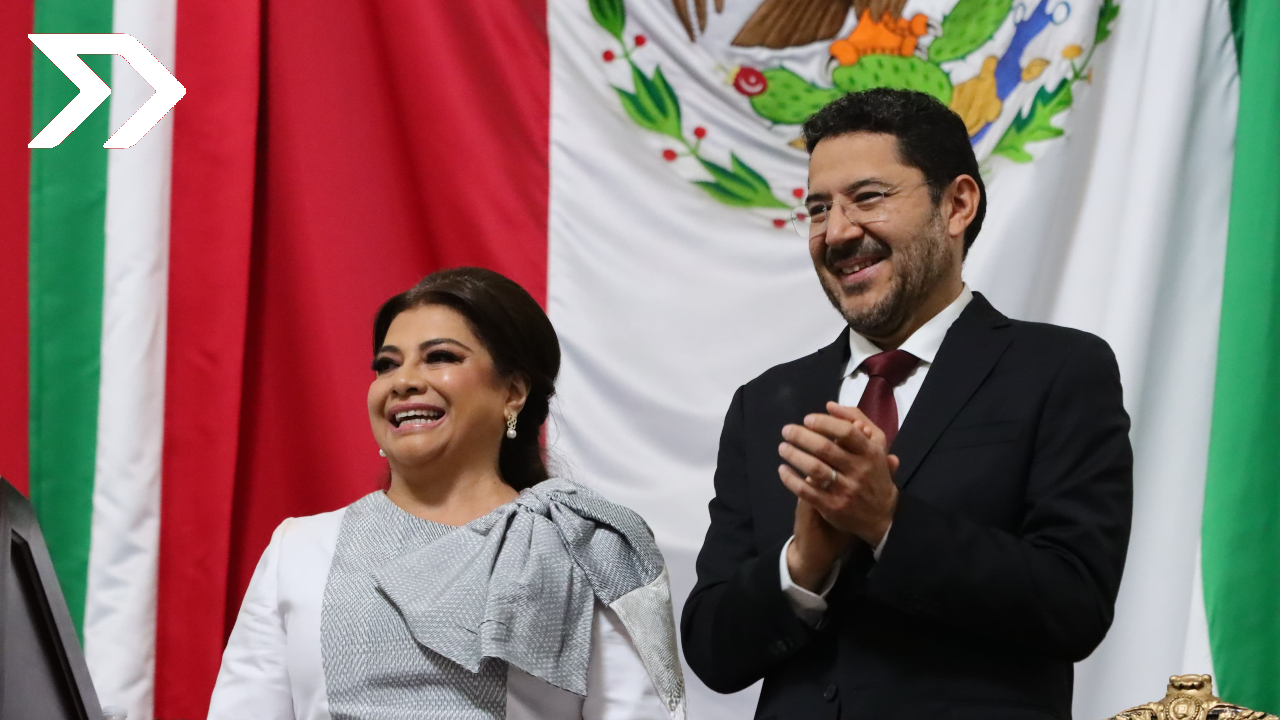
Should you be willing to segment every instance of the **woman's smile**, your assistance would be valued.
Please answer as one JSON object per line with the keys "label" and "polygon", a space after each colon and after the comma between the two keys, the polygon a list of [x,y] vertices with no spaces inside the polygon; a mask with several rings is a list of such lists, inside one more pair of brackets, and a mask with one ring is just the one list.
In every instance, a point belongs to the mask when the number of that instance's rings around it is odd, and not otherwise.
{"label": "woman's smile", "polygon": [[444,422],[448,412],[443,408],[435,405],[423,403],[398,403],[390,408],[386,414],[387,419],[391,426],[391,432],[397,435],[432,429],[437,427]]}

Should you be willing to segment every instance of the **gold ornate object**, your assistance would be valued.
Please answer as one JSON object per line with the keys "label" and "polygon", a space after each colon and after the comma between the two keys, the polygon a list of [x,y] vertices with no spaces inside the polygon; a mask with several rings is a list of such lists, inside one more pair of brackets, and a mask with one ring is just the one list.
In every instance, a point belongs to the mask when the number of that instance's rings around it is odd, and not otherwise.
{"label": "gold ornate object", "polygon": [[1109,720],[1280,720],[1276,716],[1226,703],[1213,694],[1211,675],[1182,675],[1170,677],[1166,696],[1162,700],[1130,709],[1120,713]]}

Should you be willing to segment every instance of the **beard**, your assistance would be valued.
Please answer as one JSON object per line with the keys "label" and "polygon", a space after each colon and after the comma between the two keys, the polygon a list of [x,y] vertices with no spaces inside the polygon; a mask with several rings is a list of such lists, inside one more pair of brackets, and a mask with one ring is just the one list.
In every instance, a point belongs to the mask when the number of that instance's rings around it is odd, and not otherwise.
{"label": "beard", "polygon": [[[866,233],[860,241],[827,248],[823,263],[830,275],[821,275],[821,284],[829,300],[854,331],[868,338],[884,338],[894,334],[948,274],[952,260],[947,244],[947,237],[940,212],[935,209],[928,222],[895,251],[880,239]],[[846,308],[841,302],[841,296],[855,296],[867,290],[864,286],[841,287],[836,263],[860,255],[893,257],[894,271],[887,292],[871,306],[855,309]]]}

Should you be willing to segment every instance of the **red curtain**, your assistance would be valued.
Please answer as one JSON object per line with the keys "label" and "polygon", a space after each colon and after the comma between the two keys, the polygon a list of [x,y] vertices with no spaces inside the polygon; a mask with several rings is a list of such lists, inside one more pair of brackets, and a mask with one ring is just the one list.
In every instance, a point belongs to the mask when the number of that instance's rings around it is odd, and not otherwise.
{"label": "red curtain", "polygon": [[379,304],[435,269],[464,264],[488,266],[512,277],[545,303],[548,171],[549,69],[545,0],[493,0],[477,3],[436,0],[261,0],[261,6],[212,0],[179,2],[176,72],[189,91],[175,111],[174,189],[157,670],[156,717],[203,717],[224,643],[259,555],[283,518],[338,509],[377,487],[386,470],[372,439],[365,410],[372,318]]}
{"label": "red curtain", "polygon": [[28,418],[28,262],[29,152],[26,146],[33,135],[31,102],[32,60],[34,47],[26,36],[33,26],[33,0],[5,0],[0,5],[0,48],[0,124],[0,330],[0,473],[22,491],[27,490],[28,458],[27,432]]}

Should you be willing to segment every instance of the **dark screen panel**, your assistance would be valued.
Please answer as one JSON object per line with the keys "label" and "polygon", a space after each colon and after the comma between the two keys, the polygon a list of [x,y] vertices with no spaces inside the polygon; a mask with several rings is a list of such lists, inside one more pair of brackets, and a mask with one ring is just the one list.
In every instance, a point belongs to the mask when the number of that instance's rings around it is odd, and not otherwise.
{"label": "dark screen panel", "polygon": [[0,477],[0,720],[99,720],[101,713],[79,642],[33,509],[28,499]]}
{"label": "dark screen panel", "polygon": [[84,716],[73,699],[75,693],[65,672],[56,641],[49,631],[51,614],[44,599],[31,555],[25,543],[15,535],[11,535],[10,558],[4,580],[6,601],[3,636],[3,705],[0,709],[0,718],[30,720],[63,720]]}

